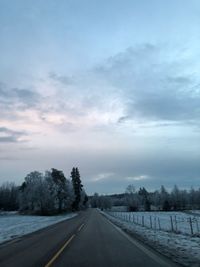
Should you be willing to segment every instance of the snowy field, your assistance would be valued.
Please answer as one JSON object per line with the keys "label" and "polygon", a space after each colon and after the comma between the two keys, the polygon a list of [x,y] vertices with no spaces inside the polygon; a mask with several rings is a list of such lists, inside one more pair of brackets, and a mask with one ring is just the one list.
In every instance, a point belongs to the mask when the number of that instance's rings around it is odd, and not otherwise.
{"label": "snowy field", "polygon": [[20,215],[16,213],[0,213],[0,243],[4,242],[23,235],[36,231],[40,229],[56,223],[59,222],[72,218],[78,214],[76,214],[72,213],[63,215],[51,216],[38,216]]}
{"label": "snowy field", "polygon": [[192,214],[193,213],[186,214],[188,213],[178,212],[110,212],[110,215],[117,217],[125,221],[129,221],[142,226],[156,230],[159,230],[184,234],[188,235],[199,236],[200,236],[200,216],[196,215],[200,213],[196,211]]}
{"label": "snowy field", "polygon": [[200,216],[200,210],[192,210],[188,211],[190,214],[192,214]]}
{"label": "snowy field", "polygon": [[[111,212],[103,213],[113,222],[123,229],[130,233],[131,233],[143,242],[149,245],[161,253],[171,258],[175,262],[177,262],[185,266],[192,267],[200,267],[200,236],[196,234],[192,235],[191,234],[186,222],[188,222],[188,218],[191,218],[191,216],[180,212],[153,212],[155,213],[149,212],[121,213]],[[181,231],[171,231],[171,221],[170,216],[175,216],[178,223],[178,226]],[[161,227],[159,230],[158,221],[158,217],[160,221]],[[156,219],[157,221],[157,227],[156,224]]]}

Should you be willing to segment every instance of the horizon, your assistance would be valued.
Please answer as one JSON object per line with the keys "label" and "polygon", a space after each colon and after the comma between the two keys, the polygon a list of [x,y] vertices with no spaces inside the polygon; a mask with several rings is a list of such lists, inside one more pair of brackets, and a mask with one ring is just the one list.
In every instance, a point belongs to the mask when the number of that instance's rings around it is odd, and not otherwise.
{"label": "horizon", "polygon": [[[196,190],[200,190],[200,186],[195,186],[197,187],[192,186],[185,188],[186,187],[181,187],[177,184],[175,184],[171,187],[166,187],[163,183],[162,185],[161,183],[159,187],[152,188],[147,186],[148,187],[146,187],[141,184],[136,187],[133,183],[126,184],[126,187],[124,187],[124,191],[122,188],[123,191],[118,191],[102,192],[104,191],[99,192],[97,191],[93,192],[88,192],[86,188],[85,190],[85,184],[83,184],[82,178],[80,174],[81,182],[82,182],[85,193],[90,197],[97,193],[100,197],[100,195],[105,196],[109,196],[116,195],[125,194],[126,192],[127,187],[130,185],[134,186],[135,190],[135,192],[138,192],[140,188],[145,188],[148,192],[149,193],[153,193],[157,191],[160,191],[161,187],[163,186],[168,193],[171,193],[175,186],[180,190],[182,191],[186,190],[188,192],[192,189]],[[21,186],[24,181],[24,176],[21,183],[17,183],[13,180],[7,180],[4,182],[0,183],[0,186],[5,185],[10,183],[12,184],[13,182],[16,187]],[[70,181],[71,181],[71,179],[70,175],[67,176],[65,172],[61,170],[58,170],[63,172],[66,179]],[[45,172],[51,171],[49,170],[45,170],[43,173],[41,170],[40,174],[45,175]],[[31,173],[38,170],[35,170],[28,173],[27,174],[27,175]],[[51,170],[53,169],[52,167]]]}
{"label": "horizon", "polygon": [[199,188],[200,174],[200,99],[199,56],[200,34],[199,30],[200,20],[200,4],[197,0],[187,1],[174,0],[163,2],[156,0],[149,1],[113,0],[107,1],[77,0],[59,1],[49,0],[48,5],[42,1],[37,2],[22,0],[11,2],[3,0],[0,3],[0,31],[1,35],[0,50],[0,110],[1,114],[0,127],[0,184],[7,181],[20,184],[28,173],[34,170],[42,172],[52,168],[63,170],[67,178],[73,166],[78,166],[86,192],[96,193],[123,192],[129,184],[134,184],[137,189],[141,185],[148,189],[163,186],[172,189],[175,184],[182,189]]}

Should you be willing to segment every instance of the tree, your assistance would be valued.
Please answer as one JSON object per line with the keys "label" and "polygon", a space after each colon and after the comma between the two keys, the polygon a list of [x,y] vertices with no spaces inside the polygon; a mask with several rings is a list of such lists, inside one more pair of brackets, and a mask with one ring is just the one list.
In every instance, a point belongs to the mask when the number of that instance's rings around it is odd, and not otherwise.
{"label": "tree", "polygon": [[99,197],[99,200],[100,204],[99,202],[101,210],[103,210],[106,209],[104,210],[111,209],[112,205],[111,198],[107,196],[103,196],[103,195]]}
{"label": "tree", "polygon": [[50,170],[52,171],[46,171],[44,175],[36,171],[30,173],[26,176],[24,181],[20,188],[20,210],[24,212],[41,214],[46,215],[58,213],[68,210],[71,208],[72,201],[74,200],[74,196],[72,186],[70,181],[66,179],[62,171],[55,169]]}
{"label": "tree", "polygon": [[134,185],[130,184],[132,185],[128,185],[125,192],[126,196],[126,202],[128,206],[130,211],[134,211],[138,210],[138,197],[136,193],[136,191]]}
{"label": "tree", "polygon": [[71,178],[74,192],[75,198],[75,199],[72,204],[72,209],[75,210],[79,210],[79,205],[81,201],[81,196],[82,188],[83,186],[81,182],[80,175],[78,168],[73,167],[71,173]]}
{"label": "tree", "polygon": [[164,210],[168,209],[170,204],[169,203],[169,195],[167,191],[163,185],[162,185],[160,189],[160,203],[162,210]]}
{"label": "tree", "polygon": [[54,184],[54,188],[56,197],[58,204],[57,203],[58,208],[58,212],[61,213],[64,208],[64,203],[67,197],[67,179],[65,177],[63,172],[59,170],[52,168],[52,170],[51,174]]}
{"label": "tree", "polygon": [[180,204],[182,204],[181,201],[181,193],[177,185],[175,185],[171,193],[172,201],[173,206],[174,210],[180,210],[182,205]]}
{"label": "tree", "polygon": [[163,204],[163,208],[162,206],[163,211],[170,211],[171,207],[168,200],[165,200]]}
{"label": "tree", "polygon": [[108,196],[100,195],[99,197],[98,193],[95,193],[92,197],[90,201],[90,203],[92,208],[99,208],[103,210],[106,209],[111,209],[112,205],[112,202],[110,197]]}
{"label": "tree", "polygon": [[20,188],[20,193],[21,191],[20,198],[20,209],[23,210],[28,210],[33,212],[35,211],[42,210],[43,208],[43,204],[44,200],[43,191],[44,187],[43,186],[43,177],[42,173],[35,171],[30,173],[25,177],[25,180]]}
{"label": "tree", "polygon": [[89,201],[87,194],[85,194],[83,202],[84,207],[87,207],[88,199]]}
{"label": "tree", "polygon": [[98,193],[94,193],[94,194],[91,198],[90,203],[92,208],[96,208],[99,207],[99,197]]}
{"label": "tree", "polygon": [[140,188],[138,193],[141,198],[142,203],[144,206],[145,211],[150,211],[151,207],[151,203],[149,199],[149,194],[147,190],[143,187],[144,188]]}
{"label": "tree", "polygon": [[19,191],[17,186],[13,183],[5,183],[0,186],[0,209],[10,211],[14,210],[18,210],[19,206],[18,205],[18,195]]}

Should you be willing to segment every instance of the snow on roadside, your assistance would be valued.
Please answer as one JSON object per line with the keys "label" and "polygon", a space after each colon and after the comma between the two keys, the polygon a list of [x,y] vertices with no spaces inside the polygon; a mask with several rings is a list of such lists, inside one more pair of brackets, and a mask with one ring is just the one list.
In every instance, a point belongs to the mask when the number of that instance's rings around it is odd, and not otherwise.
{"label": "snow on roadside", "polygon": [[[143,212],[139,211],[141,212],[115,212],[113,213],[115,217],[124,217],[127,222],[127,220],[135,222],[140,225],[143,225],[149,228],[153,228],[158,229],[164,231],[172,231],[172,227],[173,227],[173,231],[188,235],[193,235],[200,236],[200,230],[199,232],[200,224],[200,217],[194,214],[190,214],[182,212],[166,212],[160,211],[152,212],[154,211],[148,212]],[[112,215],[112,212],[109,213]]]}
{"label": "snow on roadside", "polygon": [[36,216],[26,215],[12,214],[7,213],[5,214],[0,214],[0,243],[10,240],[14,238],[19,237],[24,235],[38,230],[44,228],[48,226],[77,216],[78,215],[74,213],[64,214],[66,215],[48,216]]}
{"label": "snow on roadside", "polygon": [[186,213],[191,214],[197,216],[199,216],[200,218],[200,210],[189,210],[184,213]]}
{"label": "snow on roadside", "polygon": [[102,212],[107,218],[120,227],[124,230],[135,236],[142,241],[161,253],[169,257],[174,261],[185,266],[194,267],[200,267],[200,237],[193,237],[186,235],[181,234],[177,234],[170,232],[166,232],[158,230],[149,229],[135,224],[131,222],[126,222],[118,218],[112,216],[105,212]]}

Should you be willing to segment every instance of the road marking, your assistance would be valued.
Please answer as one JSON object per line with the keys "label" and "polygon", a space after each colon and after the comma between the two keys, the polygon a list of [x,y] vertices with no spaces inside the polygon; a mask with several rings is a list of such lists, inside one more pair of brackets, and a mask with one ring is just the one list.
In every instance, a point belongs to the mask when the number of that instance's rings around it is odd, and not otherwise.
{"label": "road marking", "polygon": [[[73,234],[66,242],[61,248],[54,256],[45,266],[46,267],[50,267],[54,262],[60,255],[63,251],[69,244],[75,236],[75,234]],[[79,231],[83,228],[84,224],[84,223],[78,228],[77,232],[81,232]]]}
{"label": "road marking", "polygon": [[50,267],[53,263],[59,256],[67,246],[68,244],[69,246],[69,244],[75,236],[75,234],[74,234],[70,237],[71,238],[66,241],[66,242],[61,248],[54,256],[45,266],[46,267]]}
{"label": "road marking", "polygon": [[78,229],[78,232],[81,230],[84,225],[83,223]]}
{"label": "road marking", "polygon": [[109,223],[119,232],[125,237],[134,245],[139,249],[142,251],[151,258],[162,266],[169,267],[178,266],[180,266],[173,263],[168,263],[167,258],[166,260],[161,258],[163,256],[158,255],[149,249],[147,248],[136,240],[131,237],[122,230],[108,219],[109,218],[106,218]]}

